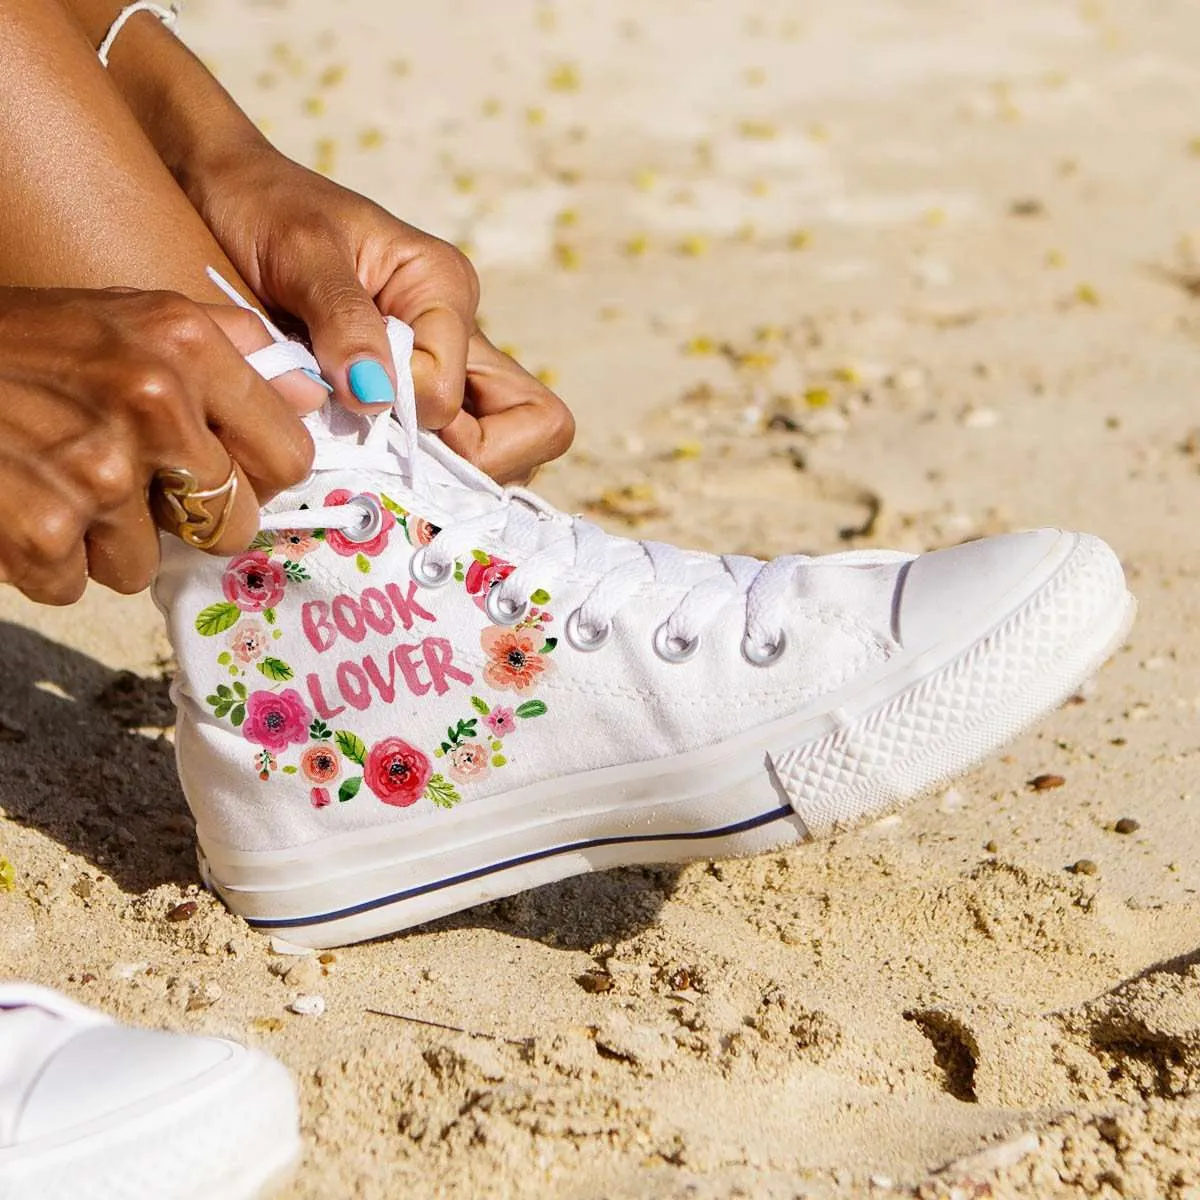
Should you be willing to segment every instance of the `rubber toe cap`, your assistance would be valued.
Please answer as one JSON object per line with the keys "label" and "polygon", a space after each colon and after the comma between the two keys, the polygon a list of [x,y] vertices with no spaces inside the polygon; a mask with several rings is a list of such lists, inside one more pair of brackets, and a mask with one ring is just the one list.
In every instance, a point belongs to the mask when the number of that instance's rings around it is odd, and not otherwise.
{"label": "rubber toe cap", "polygon": [[905,650],[919,651],[955,636],[967,626],[982,632],[1022,605],[1051,577],[1079,541],[1079,536],[1052,528],[997,536],[922,555],[909,564],[898,592],[894,617],[896,638]]}

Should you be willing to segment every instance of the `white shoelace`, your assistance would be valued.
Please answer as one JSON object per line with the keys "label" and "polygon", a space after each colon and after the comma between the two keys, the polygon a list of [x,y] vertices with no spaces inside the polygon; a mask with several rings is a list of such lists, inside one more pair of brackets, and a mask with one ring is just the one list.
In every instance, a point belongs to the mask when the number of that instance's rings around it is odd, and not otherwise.
{"label": "white shoelace", "polygon": [[[314,472],[341,469],[372,471],[405,477],[413,494],[428,497],[431,472],[491,501],[482,511],[444,523],[430,542],[415,553],[409,566],[413,578],[424,587],[439,587],[453,579],[455,561],[485,543],[502,545],[517,566],[486,595],[486,612],[497,625],[516,625],[527,611],[531,592],[567,575],[596,578],[586,597],[567,618],[564,634],[577,650],[598,650],[609,638],[617,612],[646,586],[661,584],[685,589],[681,600],[655,634],[654,648],[665,661],[683,662],[698,650],[702,634],[727,604],[743,601],[746,613],[741,652],[755,666],[776,662],[785,649],[785,613],[796,594],[793,581],[798,570],[835,566],[865,566],[906,561],[912,556],[898,552],[857,550],[824,556],[787,555],[767,562],[741,555],[704,556],[661,543],[617,538],[583,518],[562,513],[524,487],[503,488],[449,450],[438,438],[419,430],[409,362],[414,347],[410,328],[389,318],[388,334],[396,364],[398,395],[392,413],[369,419],[372,425],[359,443],[318,437]],[[263,514],[263,530],[338,528],[353,540],[368,541],[378,533],[383,517],[377,499],[363,493],[335,506],[296,509]],[[236,303],[257,313],[271,334],[274,344],[247,357],[267,380],[298,368],[318,369],[315,359],[302,344],[291,341],[213,273],[214,277]],[[697,580],[697,563],[710,568]],[[430,499],[434,511],[446,507]]]}

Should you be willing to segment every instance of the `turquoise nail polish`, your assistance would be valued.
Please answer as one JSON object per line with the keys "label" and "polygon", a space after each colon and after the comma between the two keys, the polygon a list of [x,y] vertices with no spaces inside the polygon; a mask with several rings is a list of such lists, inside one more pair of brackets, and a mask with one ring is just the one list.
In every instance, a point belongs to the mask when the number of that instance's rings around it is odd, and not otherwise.
{"label": "turquoise nail polish", "polygon": [[395,392],[391,381],[381,364],[374,360],[364,359],[355,363],[350,367],[348,375],[350,390],[358,400],[365,404],[374,405],[391,404],[395,402]]}
{"label": "turquoise nail polish", "polygon": [[321,385],[328,393],[333,393],[334,388],[315,371],[309,368],[302,368],[302,373],[315,382]]}

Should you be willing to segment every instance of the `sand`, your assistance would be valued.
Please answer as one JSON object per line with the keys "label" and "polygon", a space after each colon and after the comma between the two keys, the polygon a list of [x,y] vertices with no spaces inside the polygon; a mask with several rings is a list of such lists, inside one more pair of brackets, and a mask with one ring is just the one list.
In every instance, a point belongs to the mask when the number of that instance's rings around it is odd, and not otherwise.
{"label": "sand", "polygon": [[[554,501],[640,535],[754,553],[880,545],[938,547],[983,533],[1050,523],[1099,532],[1121,552],[1142,609],[1129,645],[1074,702],[954,787],[866,830],[761,860],[619,871],[547,887],[391,940],[316,957],[279,955],[197,888],[188,818],[172,770],[164,638],[150,603],[93,592],[75,609],[45,612],[0,594],[0,851],[15,868],[15,890],[0,897],[2,967],[132,1019],[245,1039],[282,1057],[302,1086],[307,1154],[285,1197],[1200,1196],[1200,827],[1192,818],[1200,786],[1200,536],[1200,239],[1200,10],[1183,0],[905,0],[601,3],[191,0],[186,35],[283,147],[477,255],[488,331],[553,380],[580,420],[576,448],[538,482]],[[321,1017],[287,1011],[299,994],[326,1001]]]}

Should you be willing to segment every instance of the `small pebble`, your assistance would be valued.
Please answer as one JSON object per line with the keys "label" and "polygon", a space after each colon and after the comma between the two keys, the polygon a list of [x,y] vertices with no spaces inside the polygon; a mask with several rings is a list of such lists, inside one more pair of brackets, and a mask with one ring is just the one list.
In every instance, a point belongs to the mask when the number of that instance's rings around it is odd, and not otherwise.
{"label": "small pebble", "polygon": [[198,903],[194,900],[189,900],[180,903],[171,908],[165,915],[166,921],[176,923],[186,921],[195,916],[198,911]]}
{"label": "small pebble", "polygon": [[989,840],[984,847],[985,851],[990,854],[994,854],[998,852],[998,845],[995,840]]}
{"label": "small pebble", "polygon": [[691,990],[693,983],[692,975],[689,968],[685,967],[681,967],[672,973],[668,981],[670,986],[671,990],[677,992]]}
{"label": "small pebble", "polygon": [[316,960],[312,958],[301,958],[291,965],[283,977],[285,984],[302,992],[306,989],[318,984],[322,976],[322,969]]}
{"label": "small pebble", "polygon": [[1061,775],[1045,773],[1036,776],[1028,781],[1028,786],[1035,791],[1042,791],[1055,789],[1065,785],[1065,778]]}
{"label": "small pebble", "polygon": [[1093,876],[1098,873],[1098,866],[1093,860],[1087,859],[1080,859],[1069,868],[1074,874]]}
{"label": "small pebble", "polygon": [[1116,822],[1113,827],[1115,832],[1122,834],[1131,834],[1137,831],[1140,827],[1140,823],[1135,819],[1127,817],[1123,817]]}
{"label": "small pebble", "polygon": [[326,1003],[323,996],[300,994],[287,1006],[289,1011],[297,1015],[308,1016],[320,1016],[326,1011]]}
{"label": "small pebble", "polygon": [[605,993],[611,990],[613,985],[613,978],[608,972],[599,970],[587,971],[576,977],[576,981],[584,991],[593,994]]}

